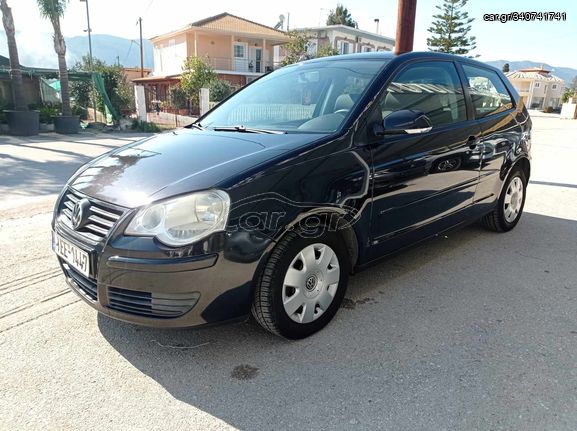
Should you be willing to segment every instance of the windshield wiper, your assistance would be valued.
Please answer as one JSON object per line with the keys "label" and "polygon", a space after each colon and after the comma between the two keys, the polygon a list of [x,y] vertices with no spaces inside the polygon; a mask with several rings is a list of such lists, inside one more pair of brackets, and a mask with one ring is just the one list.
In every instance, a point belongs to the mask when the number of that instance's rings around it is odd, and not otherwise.
{"label": "windshield wiper", "polygon": [[187,128],[195,128],[201,130],[207,130],[199,123],[193,123],[186,126],[184,127]]}
{"label": "windshield wiper", "polygon": [[241,125],[235,126],[223,126],[221,127],[217,126],[213,127],[213,131],[226,131],[244,133],[270,134],[287,134],[283,131],[269,130],[265,129],[249,128]]}

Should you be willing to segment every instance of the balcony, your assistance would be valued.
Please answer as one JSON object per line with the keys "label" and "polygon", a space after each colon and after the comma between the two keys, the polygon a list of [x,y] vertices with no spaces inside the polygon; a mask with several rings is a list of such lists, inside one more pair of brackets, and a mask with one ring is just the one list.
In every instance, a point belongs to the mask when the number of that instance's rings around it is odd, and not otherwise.
{"label": "balcony", "polygon": [[258,75],[273,71],[281,65],[272,61],[259,60],[246,58],[209,57],[204,60],[214,68],[216,72],[229,72],[243,74],[251,74]]}

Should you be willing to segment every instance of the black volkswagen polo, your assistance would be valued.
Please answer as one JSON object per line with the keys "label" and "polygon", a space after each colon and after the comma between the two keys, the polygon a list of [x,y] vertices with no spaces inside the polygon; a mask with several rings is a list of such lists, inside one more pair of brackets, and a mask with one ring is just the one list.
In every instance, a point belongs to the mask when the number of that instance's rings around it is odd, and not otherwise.
{"label": "black volkswagen polo", "polygon": [[523,102],[500,71],[477,61],[443,54],[413,53],[396,56],[384,52],[327,57],[288,66],[269,74],[242,89],[187,128],[151,137],[112,151],[85,165],[72,177],[57,200],[53,223],[53,245],[68,284],[90,305],[110,317],[134,323],[166,327],[194,326],[243,319],[251,313],[265,329],[288,338],[303,338],[321,329],[334,317],[345,294],[349,275],[382,257],[451,228],[479,220],[492,230],[503,232],[513,229],[522,214],[530,171],[530,119]]}

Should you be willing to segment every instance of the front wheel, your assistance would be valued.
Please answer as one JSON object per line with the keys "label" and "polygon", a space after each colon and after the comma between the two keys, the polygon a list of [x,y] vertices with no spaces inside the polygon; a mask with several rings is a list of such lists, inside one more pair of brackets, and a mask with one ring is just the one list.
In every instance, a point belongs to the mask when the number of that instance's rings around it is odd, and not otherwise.
{"label": "front wheel", "polygon": [[515,167],[512,171],[507,179],[496,208],[490,213],[483,217],[482,222],[486,227],[494,231],[501,232],[509,231],[515,227],[519,220],[523,211],[526,195],[526,190],[527,180],[524,173],[519,167]]}
{"label": "front wheel", "polygon": [[346,247],[340,235],[334,232],[327,232],[317,238],[305,238],[297,232],[290,232],[279,243],[270,255],[256,287],[252,309],[252,313],[258,322],[266,329],[278,335],[291,339],[298,339],[306,337],[322,329],[333,317],[337,312],[346,290],[349,270],[349,261]]}

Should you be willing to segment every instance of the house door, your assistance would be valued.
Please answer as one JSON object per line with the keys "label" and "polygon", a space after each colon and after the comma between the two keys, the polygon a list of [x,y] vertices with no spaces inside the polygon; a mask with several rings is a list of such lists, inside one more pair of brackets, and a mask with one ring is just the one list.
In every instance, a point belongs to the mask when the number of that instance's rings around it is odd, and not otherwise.
{"label": "house door", "polygon": [[249,47],[249,72],[262,73],[264,69],[263,62],[262,48],[258,47]]}
{"label": "house door", "polygon": [[233,48],[233,52],[234,60],[233,58],[234,66],[234,70],[237,71],[246,72],[248,69],[248,44],[243,42],[234,42]]}

